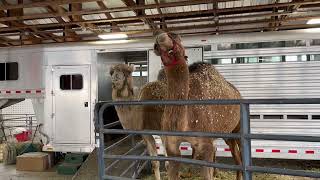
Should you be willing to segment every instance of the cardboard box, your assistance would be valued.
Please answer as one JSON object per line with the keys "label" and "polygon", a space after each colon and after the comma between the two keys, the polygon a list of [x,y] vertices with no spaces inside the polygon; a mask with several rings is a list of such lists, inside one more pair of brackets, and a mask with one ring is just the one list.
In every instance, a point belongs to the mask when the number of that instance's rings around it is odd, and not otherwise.
{"label": "cardboard box", "polygon": [[39,152],[29,152],[31,153],[26,153],[21,155],[17,157],[16,169],[20,171],[44,171],[48,169],[49,165],[48,159],[48,155],[47,153]]}

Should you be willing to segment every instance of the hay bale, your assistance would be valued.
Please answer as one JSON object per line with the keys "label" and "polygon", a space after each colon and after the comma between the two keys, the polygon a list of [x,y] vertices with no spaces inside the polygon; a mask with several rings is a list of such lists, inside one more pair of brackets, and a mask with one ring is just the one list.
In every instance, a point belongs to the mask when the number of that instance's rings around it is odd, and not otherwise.
{"label": "hay bale", "polygon": [[17,156],[27,152],[39,152],[42,150],[42,146],[40,143],[22,142],[7,142],[3,147],[3,160],[4,164],[8,165],[11,164],[15,164],[16,162],[16,158]]}
{"label": "hay bale", "polygon": [[8,165],[13,164],[15,164],[16,160],[16,149],[14,143],[6,143],[3,149],[3,160],[4,164]]}
{"label": "hay bale", "polygon": [[3,151],[5,144],[0,144],[0,162],[3,162]]}

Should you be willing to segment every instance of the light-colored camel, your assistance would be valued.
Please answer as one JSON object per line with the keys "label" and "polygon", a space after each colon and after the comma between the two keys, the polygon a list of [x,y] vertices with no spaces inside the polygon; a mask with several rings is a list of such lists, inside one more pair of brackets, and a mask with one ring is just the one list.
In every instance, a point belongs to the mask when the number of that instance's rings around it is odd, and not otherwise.
{"label": "light-colored camel", "polygon": [[[138,97],[134,97],[133,86],[133,81],[132,74],[134,67],[123,64],[119,64],[114,66],[110,69],[110,73],[112,81],[112,99],[115,101],[130,101],[139,99],[140,100],[157,100],[164,99],[163,95],[166,89],[162,81],[158,81],[146,84],[142,89]],[[147,129],[152,130],[161,130],[161,123],[162,115],[164,108],[163,106],[116,106],[116,110],[119,117],[121,123],[124,129],[139,130]],[[154,138],[150,135],[142,136],[147,146],[148,151],[150,156],[157,156],[157,151],[155,142]],[[153,161],[152,164],[153,170],[155,174],[156,180],[160,180],[160,163],[157,161]]]}
{"label": "light-colored camel", "polygon": [[[241,98],[239,91],[222,77],[218,71],[211,65],[198,63],[188,68],[185,57],[185,52],[180,39],[174,38],[166,33],[161,32],[156,35],[155,53],[161,56],[162,63],[164,64],[165,73],[167,78],[167,94],[166,99],[173,100],[204,99],[237,99]],[[213,105],[207,106],[201,105],[193,106],[165,106],[162,122],[162,130],[169,131],[194,131],[230,133],[238,129],[240,118],[240,107],[237,105]],[[186,138],[167,136],[163,140],[169,156],[179,156],[180,153],[178,147],[182,141],[186,141],[190,142],[200,159],[208,161],[213,161],[214,153],[213,138]],[[168,175],[169,179],[174,180],[179,179],[179,167],[180,163],[176,162],[169,162]],[[237,140],[228,140],[227,143],[231,148],[232,153],[236,157],[240,157]],[[202,167],[202,173],[203,177],[209,180],[213,179],[213,173],[212,168]],[[235,158],[237,164],[241,163],[241,159]],[[242,178],[239,172],[237,178]]]}

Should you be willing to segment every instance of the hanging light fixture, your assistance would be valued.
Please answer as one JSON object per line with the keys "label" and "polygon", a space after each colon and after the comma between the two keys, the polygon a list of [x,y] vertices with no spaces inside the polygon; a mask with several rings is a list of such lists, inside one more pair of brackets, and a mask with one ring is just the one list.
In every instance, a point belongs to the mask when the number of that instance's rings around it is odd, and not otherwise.
{"label": "hanging light fixture", "polygon": [[307,24],[320,24],[320,19],[311,19],[307,21]]}
{"label": "hanging light fixture", "polygon": [[98,35],[99,38],[105,40],[120,40],[127,39],[128,37],[128,35],[124,33],[110,33],[106,34],[102,34]]}

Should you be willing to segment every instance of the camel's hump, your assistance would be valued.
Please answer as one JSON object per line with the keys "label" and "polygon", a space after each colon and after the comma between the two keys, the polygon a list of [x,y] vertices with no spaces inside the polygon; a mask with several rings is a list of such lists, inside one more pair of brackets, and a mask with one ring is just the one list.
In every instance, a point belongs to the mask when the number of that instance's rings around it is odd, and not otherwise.
{"label": "camel's hump", "polygon": [[215,69],[213,65],[203,62],[196,62],[190,65],[189,66],[189,72],[192,73],[201,71],[211,69],[213,69],[211,70]]}

